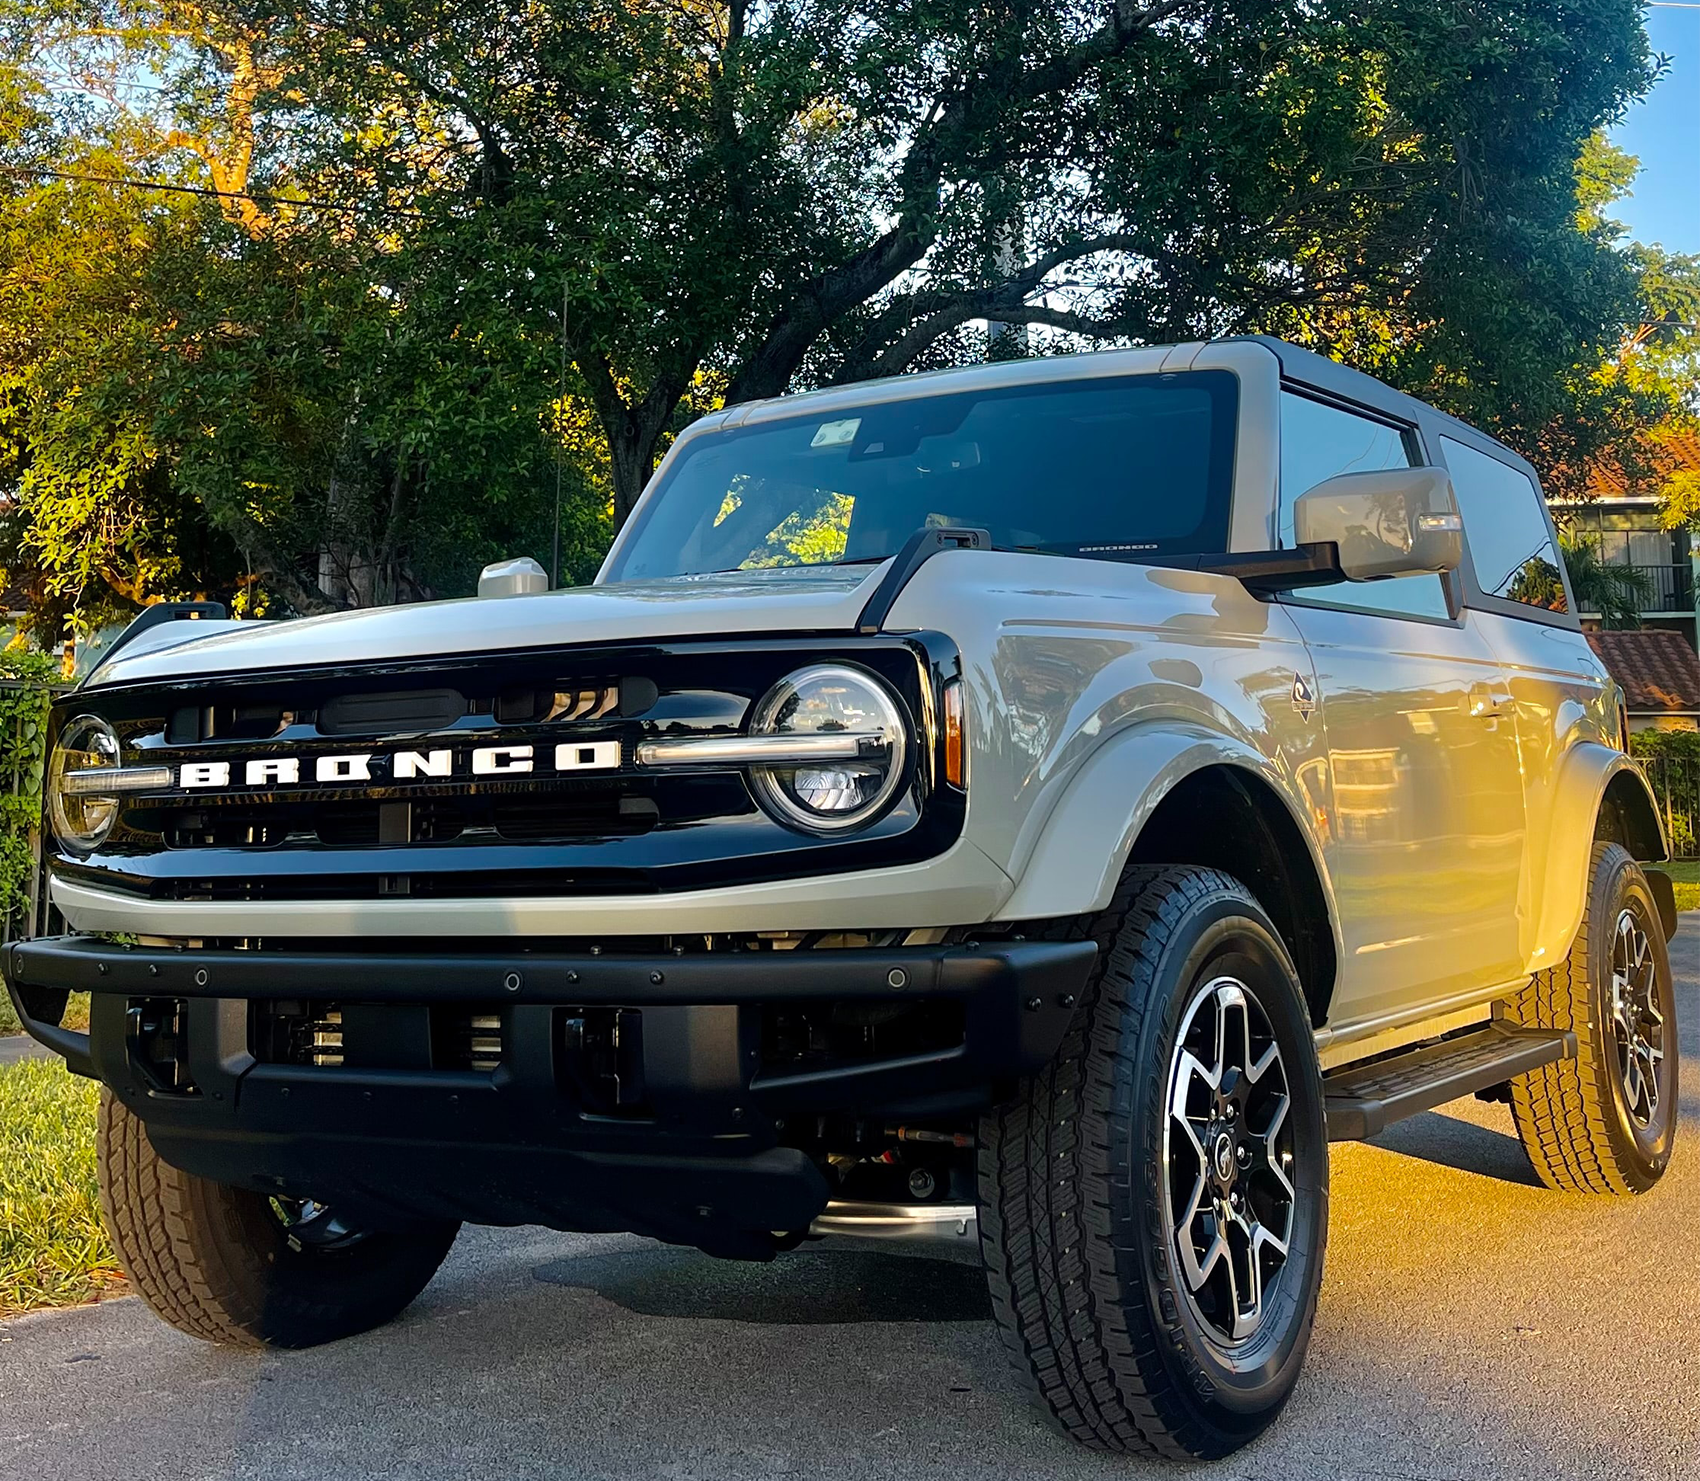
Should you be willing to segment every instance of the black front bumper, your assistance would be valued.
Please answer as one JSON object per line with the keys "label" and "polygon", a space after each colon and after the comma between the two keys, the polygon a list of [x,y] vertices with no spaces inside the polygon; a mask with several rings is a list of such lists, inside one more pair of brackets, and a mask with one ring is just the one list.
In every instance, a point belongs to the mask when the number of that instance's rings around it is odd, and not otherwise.
{"label": "black front bumper", "polygon": [[[815,1158],[787,1141],[786,1121],[818,1116],[963,1118],[1053,1058],[1097,954],[1093,943],[1011,942],[928,947],[722,952],[670,955],[465,949],[434,942],[431,955],[384,949],[229,950],[127,947],[84,936],[11,943],[0,956],[8,989],[28,1031],[100,1081],[144,1120],[162,1157],[213,1180],[332,1203],[372,1223],[445,1218],[590,1230],[631,1230],[736,1255],[770,1249],[772,1232],[805,1228],[832,1191]],[[369,1022],[426,1045],[416,1057],[329,1067],[257,1058],[256,1023],[272,1004],[297,998],[362,1006]],[[896,1055],[774,1060],[770,1015],[824,1010],[849,1003],[876,1019],[894,1005],[925,1005],[953,1028],[944,1041]],[[640,1016],[641,1106],[614,1109],[588,1100],[567,1026],[615,1009]],[[500,1015],[502,1058],[493,1070],[443,1069],[431,1063],[429,1012],[450,1003]],[[136,1025],[166,1005],[176,1016],[174,1076],[164,1077]],[[88,1036],[56,1027],[70,991],[93,993]]]}

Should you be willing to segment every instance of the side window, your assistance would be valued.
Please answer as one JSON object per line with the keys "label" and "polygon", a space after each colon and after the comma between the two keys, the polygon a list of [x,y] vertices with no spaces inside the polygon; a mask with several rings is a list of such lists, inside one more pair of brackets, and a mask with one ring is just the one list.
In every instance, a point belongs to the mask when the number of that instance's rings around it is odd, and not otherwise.
{"label": "side window", "polygon": [[1477,581],[1483,593],[1556,612],[1568,611],[1564,584],[1537,488],[1524,472],[1464,444],[1441,437],[1464,525],[1464,535]]}
{"label": "side window", "polygon": [[[1411,466],[1414,461],[1406,435],[1394,426],[1289,392],[1282,392],[1280,420],[1280,532],[1283,545],[1293,543],[1293,503],[1313,486],[1339,474]],[[1426,574],[1367,583],[1344,583],[1299,589],[1284,599],[1298,603],[1361,610],[1389,615],[1445,619],[1452,615],[1442,577]]]}

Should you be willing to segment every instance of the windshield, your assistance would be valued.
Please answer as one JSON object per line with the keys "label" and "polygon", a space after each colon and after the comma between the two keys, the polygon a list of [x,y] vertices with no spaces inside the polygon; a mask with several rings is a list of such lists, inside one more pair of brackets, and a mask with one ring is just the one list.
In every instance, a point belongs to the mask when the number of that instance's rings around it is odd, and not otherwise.
{"label": "windshield", "polygon": [[1082,380],[904,399],[709,433],[683,447],[643,505],[606,578],[617,581],[732,570],[876,561],[894,554],[909,535],[926,526],[987,528],[996,547],[1135,561],[1225,550],[1238,384],[1227,371],[1202,371]]}

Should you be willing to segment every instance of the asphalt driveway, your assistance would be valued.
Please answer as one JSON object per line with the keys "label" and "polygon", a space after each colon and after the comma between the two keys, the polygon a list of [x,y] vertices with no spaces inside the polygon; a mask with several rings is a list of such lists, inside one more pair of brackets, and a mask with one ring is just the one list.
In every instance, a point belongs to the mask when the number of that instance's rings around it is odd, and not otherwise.
{"label": "asphalt driveway", "polygon": [[1674,1477],[1700,1474],[1700,916],[1689,916],[1677,944],[1684,1056],[1683,1135],[1671,1172],[1653,1196],[1627,1204],[1554,1195],[1533,1184],[1503,1108],[1465,1101],[1400,1126],[1374,1144],[1336,1147],[1329,1270],[1307,1375],[1286,1414],[1265,1441],[1221,1466],[1171,1469],[1083,1454],[1049,1434],[1007,1374],[977,1272],[970,1265],[853,1248],[801,1252],[769,1267],[730,1265],[627,1238],[469,1230],[425,1298],[393,1328],[310,1354],[253,1355],[216,1351],[168,1331],[132,1299],[0,1325],[0,1476],[38,1481],[500,1477],[821,1478],[1214,1477],[1277,1478]]}

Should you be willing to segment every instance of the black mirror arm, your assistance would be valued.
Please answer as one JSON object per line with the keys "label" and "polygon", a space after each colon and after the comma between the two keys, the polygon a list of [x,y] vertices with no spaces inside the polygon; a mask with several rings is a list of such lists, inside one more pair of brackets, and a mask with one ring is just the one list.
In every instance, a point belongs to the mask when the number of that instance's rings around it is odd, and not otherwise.
{"label": "black mirror arm", "polygon": [[165,622],[180,620],[225,620],[228,616],[228,610],[222,603],[211,601],[185,601],[181,602],[161,602],[145,607],[104,652],[99,655],[96,666],[107,661],[143,633]]}
{"label": "black mirror arm", "polygon": [[880,632],[887,617],[904,588],[923,564],[932,556],[945,550],[962,549],[990,549],[992,545],[990,534],[986,529],[963,527],[923,527],[912,534],[897,553],[889,570],[867,602],[859,618],[856,630],[859,634],[870,635]]}
{"label": "black mirror arm", "polygon": [[1345,579],[1339,560],[1338,547],[1332,542],[1320,542],[1287,550],[1220,554],[1201,558],[1195,569],[1238,579],[1255,595],[1269,595],[1288,590],[1335,583]]}

